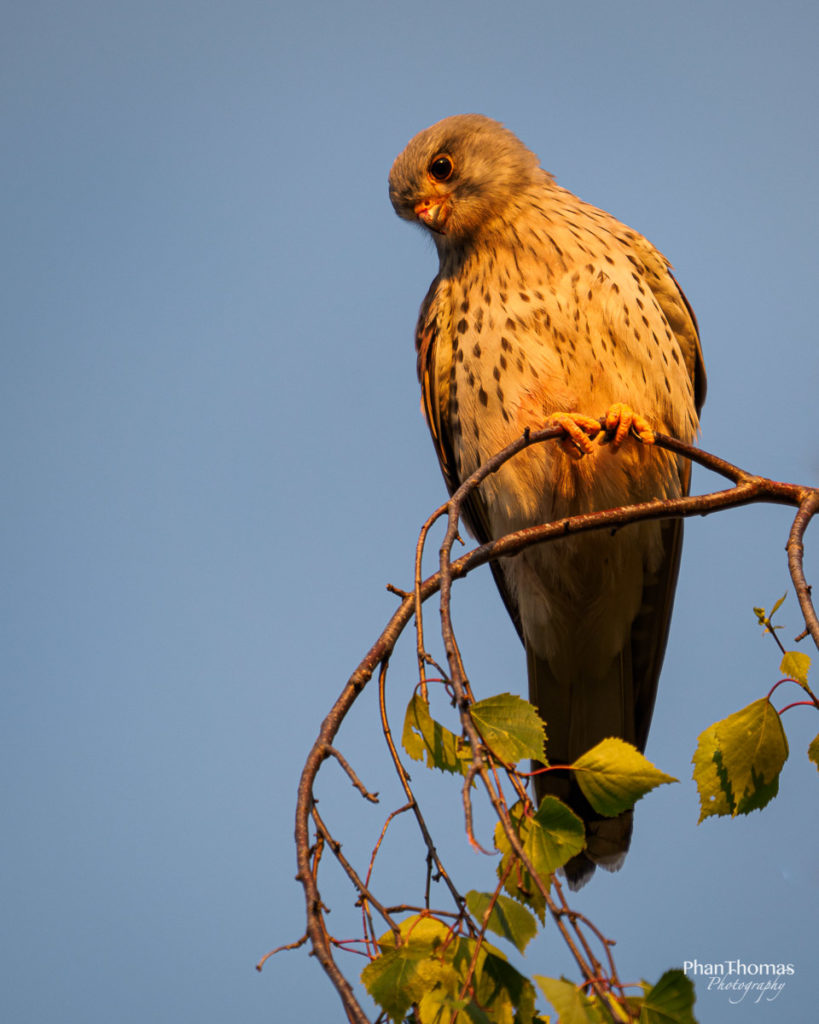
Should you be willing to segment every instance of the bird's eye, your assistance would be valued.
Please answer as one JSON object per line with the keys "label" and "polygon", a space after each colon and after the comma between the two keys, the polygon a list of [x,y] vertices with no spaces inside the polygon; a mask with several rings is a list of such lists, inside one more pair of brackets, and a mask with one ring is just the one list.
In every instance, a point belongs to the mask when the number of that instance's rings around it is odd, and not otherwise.
{"label": "bird's eye", "polygon": [[453,162],[449,156],[445,154],[439,154],[429,163],[428,172],[431,178],[438,182],[446,182],[452,175],[454,168]]}

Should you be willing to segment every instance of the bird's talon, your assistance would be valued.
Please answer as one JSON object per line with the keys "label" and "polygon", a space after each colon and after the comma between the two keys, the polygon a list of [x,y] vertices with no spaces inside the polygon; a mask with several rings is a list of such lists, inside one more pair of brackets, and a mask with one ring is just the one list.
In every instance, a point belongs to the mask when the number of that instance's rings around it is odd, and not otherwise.
{"label": "bird's talon", "polygon": [[554,414],[551,418],[551,422],[562,429],[566,435],[559,440],[561,448],[570,458],[578,460],[584,456],[593,452],[594,448],[592,441],[601,431],[600,421],[576,412]]}
{"label": "bird's talon", "polygon": [[631,407],[624,403],[615,403],[607,409],[605,416],[605,433],[601,443],[610,443],[613,451],[618,450],[630,433],[644,443],[651,444],[655,442],[655,434],[648,421],[643,415],[634,411]]}

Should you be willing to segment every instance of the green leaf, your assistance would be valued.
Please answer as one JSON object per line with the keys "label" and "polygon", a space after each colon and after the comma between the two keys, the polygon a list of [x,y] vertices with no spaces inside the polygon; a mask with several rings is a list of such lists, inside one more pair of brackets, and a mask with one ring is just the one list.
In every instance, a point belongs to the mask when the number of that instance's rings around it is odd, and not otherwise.
{"label": "green leaf", "polygon": [[[545,899],[527,870],[519,862],[514,864],[504,883],[504,888],[512,897],[529,906],[535,911],[542,923],[545,918]],[[496,848],[503,854],[497,869],[498,878],[503,878],[510,860],[515,858],[502,825],[499,821],[495,828],[494,842]],[[510,808],[509,812],[512,824],[519,836],[521,843],[525,845],[525,841],[530,827],[530,819],[523,814],[523,804],[519,802]]]}
{"label": "green leaf", "polygon": [[538,873],[545,877],[557,870],[585,848],[586,843],[585,828],[581,819],[556,797],[545,796],[533,819],[530,820],[530,827],[524,843],[524,850]]}
{"label": "green leaf", "polygon": [[463,999],[449,993],[440,985],[426,992],[418,1003],[416,1015],[413,1021],[417,1020],[421,1024],[493,1024],[492,1020],[468,998]]}
{"label": "green leaf", "polygon": [[[550,883],[549,876],[584,848],[586,839],[583,822],[564,804],[554,796],[545,796],[534,817],[525,817],[521,803],[513,805],[509,813],[520,838],[524,852],[538,875],[547,887]],[[518,862],[513,867],[503,887],[509,894],[532,907],[543,921],[546,900],[529,872]],[[504,855],[498,867],[498,876],[503,878],[510,860],[515,857],[500,821],[495,828],[495,846]]]}
{"label": "green leaf", "polygon": [[780,665],[780,670],[783,675],[794,679],[798,682],[806,689],[808,685],[808,673],[811,663],[811,657],[803,652],[791,651],[785,654]]}
{"label": "green leaf", "polygon": [[429,954],[435,952],[440,945],[451,938],[450,929],[448,925],[439,919],[427,914],[415,914],[401,921],[399,925],[400,943],[396,941],[394,933],[390,930],[384,933],[378,940],[378,944],[383,953],[401,947],[401,944],[410,944],[417,949]]}
{"label": "green leaf", "polygon": [[486,745],[504,764],[511,764],[525,758],[531,758],[545,763],[545,725],[533,706],[516,695],[505,693],[477,702],[470,707],[470,714]]}
{"label": "green leaf", "polygon": [[633,746],[621,739],[612,737],[602,741],[575,761],[573,765],[580,788],[596,811],[607,816],[614,816],[632,807],[636,801],[652,789],[660,785],[678,780],[660,771]]}
{"label": "green leaf", "polygon": [[766,615],[765,609],[760,607],[754,607],[753,610],[758,620],[759,624],[765,627],[765,633],[771,632],[772,633],[776,630],[784,628],[779,625],[774,626],[771,621],[772,617],[783,603],[787,596],[787,591],[780,599],[776,601],[769,615]]}
{"label": "green leaf", "polygon": [[[453,941],[448,925],[432,916],[413,915],[400,923],[400,941],[404,944],[396,946],[396,938],[392,931],[387,931],[378,940],[382,955],[370,963],[362,973],[361,978],[371,995],[393,1020],[402,1020],[412,1004],[417,1003],[433,992],[440,1003],[455,997],[459,991],[458,974],[454,962],[457,954],[461,953],[461,963],[465,960],[457,938]],[[438,954],[442,947],[448,949],[448,955],[443,957]],[[434,1015],[422,1019],[422,1024],[435,1020]]]}
{"label": "green leaf", "polygon": [[512,1024],[516,1021],[531,1021],[535,1011],[535,992],[532,983],[512,966],[501,954],[486,943],[482,943],[481,954],[485,954],[484,959],[479,958],[479,965],[476,969],[474,981],[475,1002],[487,1011],[493,1024]]}
{"label": "green leaf", "polygon": [[589,1001],[575,985],[563,979],[555,979],[535,975],[534,979],[558,1014],[560,1024],[593,1024],[595,1017],[591,1016],[589,1010]]}
{"label": "green leaf", "polygon": [[[527,944],[537,933],[537,923],[531,914],[519,903],[503,895],[499,895],[486,923],[488,929],[512,942],[520,952],[524,952]],[[477,892],[471,889],[466,895],[467,906],[478,922],[482,924],[493,894]]]}
{"label": "green leaf", "polygon": [[701,735],[694,757],[694,777],[699,789],[701,804],[700,821],[713,814],[734,816],[762,808],[777,794],[779,775],[788,755],[788,746],[778,713],[767,698],[761,698],[741,710],[714,724]]}
{"label": "green leaf", "polygon": [[[417,1004],[420,1024],[448,1024],[454,1013],[456,1024],[514,1024],[518,1021],[531,1021],[535,1013],[533,985],[507,962],[502,953],[485,940],[481,941],[455,934],[443,921],[429,916],[415,915],[400,923],[401,939],[405,944],[395,948],[395,935],[389,930],[378,941],[383,954],[364,969],[362,979],[371,995],[393,1020],[401,1020],[411,1004]],[[462,999],[461,993],[474,960],[474,969],[469,988]]]}
{"label": "green leaf", "polygon": [[421,999],[424,993],[439,983],[451,968],[430,954],[428,949],[407,945],[383,953],[364,968],[361,979],[371,996],[394,1021],[402,1021],[411,1005]]}
{"label": "green leaf", "polygon": [[721,759],[718,754],[717,732],[720,722],[713,724],[700,735],[697,748],[693,758],[694,768],[693,777],[698,789],[700,800],[700,815],[698,823],[713,815],[720,816],[732,815],[733,803],[730,789],[725,778],[725,773],[721,769]]}
{"label": "green leaf", "polygon": [[438,722],[432,719],[427,702],[416,691],[407,706],[402,735],[402,744],[408,755],[415,760],[422,760],[425,754],[428,767],[459,774],[464,774],[471,756],[470,747],[457,736]]}
{"label": "green leaf", "polygon": [[777,711],[765,697],[720,722],[717,733],[722,764],[735,802],[734,814],[745,813],[765,805],[778,792],[778,777],[788,755],[788,745]]}
{"label": "green leaf", "polygon": [[697,1024],[693,1015],[695,996],[693,983],[679,970],[670,970],[665,972],[656,984],[647,993],[641,1007],[639,1024]]}
{"label": "green leaf", "polygon": [[819,735],[811,742],[808,748],[808,753],[809,759],[817,765],[817,769],[819,769]]}

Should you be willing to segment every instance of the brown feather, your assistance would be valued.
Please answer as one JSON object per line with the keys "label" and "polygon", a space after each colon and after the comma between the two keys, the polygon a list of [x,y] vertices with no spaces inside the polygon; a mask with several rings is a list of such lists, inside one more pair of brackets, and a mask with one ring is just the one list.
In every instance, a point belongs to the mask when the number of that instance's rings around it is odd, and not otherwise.
{"label": "brown feather", "polygon": [[[628,402],[657,429],[690,441],[695,436],[706,383],[696,319],[664,256],[639,234],[556,185],[529,150],[500,125],[476,114],[445,119],[412,139],[390,173],[390,195],[398,215],[431,229],[441,266],[422,305],[416,337],[423,407],[449,492],[527,427],[541,427],[553,413],[575,411],[597,417],[615,402]],[[526,647],[531,699],[546,720],[550,763],[567,764],[608,735],[645,747],[669,628],[682,542],[680,521],[630,525],[614,535],[586,534],[535,547],[491,566],[500,594]],[[519,528],[565,516],[688,492],[690,469],[681,459],[628,439],[617,453],[598,448],[578,463],[552,445],[522,452],[470,495],[463,515],[469,530],[482,543]],[[536,781],[537,796],[556,792],[586,820],[588,847],[565,870],[572,884],[582,884],[597,863],[613,869],[622,861],[631,835],[632,813],[607,820],[595,814],[568,773],[550,772]]]}

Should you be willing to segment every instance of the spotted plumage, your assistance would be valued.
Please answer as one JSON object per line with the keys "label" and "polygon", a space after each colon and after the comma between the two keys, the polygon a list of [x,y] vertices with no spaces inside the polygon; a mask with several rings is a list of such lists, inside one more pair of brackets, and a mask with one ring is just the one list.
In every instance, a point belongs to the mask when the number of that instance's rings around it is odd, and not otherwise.
{"label": "spotted plumage", "polygon": [[[642,414],[653,428],[690,441],[695,435],[706,383],[695,320],[665,258],[642,236],[557,185],[531,152],[499,123],[478,115],[463,115],[443,120],[413,138],[390,170],[390,197],[398,215],[428,228],[438,250],[439,270],[420,309],[416,341],[424,410],[449,490],[528,428],[539,428],[551,417],[577,412],[596,417],[622,402]],[[680,522],[632,525],[616,534],[588,534],[533,548],[492,568],[501,594],[526,647],[531,698],[546,719],[550,762],[565,764],[608,735],[645,746],[668,629],[681,545]],[[556,444],[528,449],[486,480],[467,507],[467,526],[482,541],[559,517],[685,493],[689,469],[673,456],[630,437],[615,451],[599,446],[580,460]],[[597,820],[570,777],[539,776],[538,795],[555,791],[587,820],[588,849],[566,867],[571,882],[581,885],[596,863],[618,867],[628,847],[632,818]]]}

